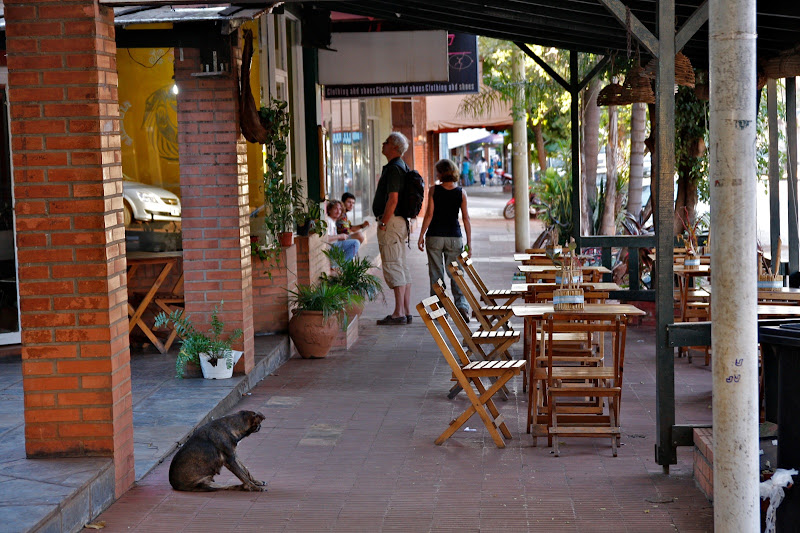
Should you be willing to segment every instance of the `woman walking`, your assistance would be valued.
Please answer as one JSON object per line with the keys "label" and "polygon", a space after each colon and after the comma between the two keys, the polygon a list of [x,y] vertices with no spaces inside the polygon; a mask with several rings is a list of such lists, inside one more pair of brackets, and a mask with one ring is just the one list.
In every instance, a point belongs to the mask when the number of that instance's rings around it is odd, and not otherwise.
{"label": "woman walking", "polygon": [[[433,286],[439,278],[444,280],[444,266],[456,260],[463,248],[471,256],[471,224],[467,207],[467,194],[458,184],[458,171],[455,163],[448,159],[442,159],[435,164],[436,179],[439,183],[429,188],[427,209],[422,224],[418,245],[420,251],[424,251],[427,245],[428,266],[431,289],[430,295],[434,295]],[[469,323],[469,307],[464,296],[451,279],[451,286],[454,302],[464,319]],[[460,211],[466,237],[466,247],[463,246],[462,233],[458,218]]]}

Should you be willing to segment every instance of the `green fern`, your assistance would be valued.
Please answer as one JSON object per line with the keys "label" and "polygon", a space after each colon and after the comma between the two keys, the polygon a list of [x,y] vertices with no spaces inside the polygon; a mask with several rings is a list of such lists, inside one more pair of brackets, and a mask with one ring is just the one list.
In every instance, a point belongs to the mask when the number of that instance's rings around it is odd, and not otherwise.
{"label": "green fern", "polygon": [[220,359],[224,359],[228,369],[233,367],[233,355],[231,349],[232,343],[239,339],[243,333],[241,329],[237,329],[229,335],[227,339],[222,338],[224,323],[218,319],[218,309],[216,305],[211,315],[211,325],[207,334],[198,331],[190,319],[184,315],[184,309],[178,309],[167,315],[163,312],[156,316],[155,327],[164,327],[171,323],[182,340],[181,349],[176,360],[176,372],[178,379],[183,377],[188,363],[200,364],[199,353],[209,353],[209,362],[215,366]]}

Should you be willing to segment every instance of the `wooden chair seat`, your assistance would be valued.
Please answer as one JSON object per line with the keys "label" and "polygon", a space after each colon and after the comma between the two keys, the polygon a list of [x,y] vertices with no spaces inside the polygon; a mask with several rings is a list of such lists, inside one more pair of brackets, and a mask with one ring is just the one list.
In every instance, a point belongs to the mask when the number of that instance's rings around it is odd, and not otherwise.
{"label": "wooden chair seat", "polygon": [[[459,385],[465,392],[471,405],[457,418],[451,422],[445,431],[435,440],[435,444],[441,445],[465,424],[473,414],[478,414],[496,445],[500,448],[505,448],[504,436],[507,440],[512,437],[510,432],[492,399],[506,384],[509,380],[523,371],[525,367],[525,360],[479,361],[471,361],[459,343],[448,321],[447,312],[436,295],[419,302],[416,307],[418,312],[448,364]],[[488,388],[482,383],[482,378],[489,378],[494,381]]]}
{"label": "wooden chair seat", "polygon": [[509,289],[489,289],[476,269],[472,260],[467,252],[464,252],[457,257],[457,264],[465,272],[478,292],[481,301],[487,305],[498,305],[503,304],[508,305],[518,298],[519,294],[513,292]]}

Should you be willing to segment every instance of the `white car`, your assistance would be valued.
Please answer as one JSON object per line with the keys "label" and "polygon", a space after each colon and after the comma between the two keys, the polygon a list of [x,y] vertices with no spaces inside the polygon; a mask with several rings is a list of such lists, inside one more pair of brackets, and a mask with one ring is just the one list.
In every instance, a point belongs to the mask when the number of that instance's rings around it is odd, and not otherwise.
{"label": "white car", "polygon": [[178,196],[162,188],[147,184],[125,179],[123,185],[124,222],[126,227],[134,221],[156,221],[179,222],[181,215],[181,205]]}

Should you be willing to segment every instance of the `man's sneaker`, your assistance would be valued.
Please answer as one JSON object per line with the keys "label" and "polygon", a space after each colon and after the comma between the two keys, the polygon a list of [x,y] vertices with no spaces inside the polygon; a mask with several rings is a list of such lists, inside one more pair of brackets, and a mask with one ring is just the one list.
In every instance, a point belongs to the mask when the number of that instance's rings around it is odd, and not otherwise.
{"label": "man's sneaker", "polygon": [[377,320],[377,325],[403,325],[407,324],[406,316],[394,317],[390,314],[385,317],[385,318]]}
{"label": "man's sneaker", "polygon": [[470,314],[468,310],[466,309],[461,308],[460,310],[459,308],[459,312],[462,316],[465,322],[468,323],[470,322]]}

